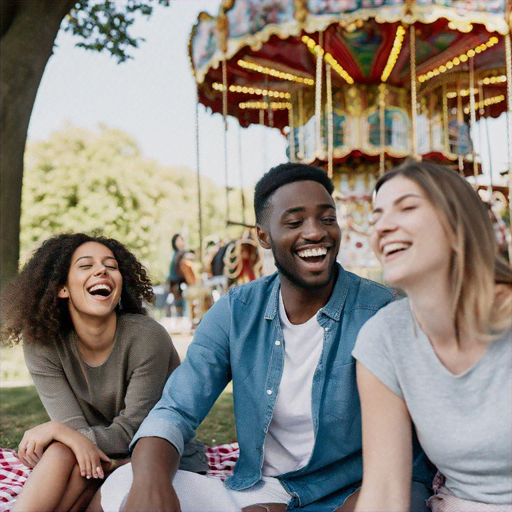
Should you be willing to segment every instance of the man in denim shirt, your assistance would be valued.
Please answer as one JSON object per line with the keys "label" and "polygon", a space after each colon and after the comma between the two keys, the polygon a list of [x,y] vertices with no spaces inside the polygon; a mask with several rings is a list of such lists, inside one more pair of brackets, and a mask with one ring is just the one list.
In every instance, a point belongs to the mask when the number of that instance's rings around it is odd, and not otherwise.
{"label": "man in denim shirt", "polygon": [[[332,196],[334,186],[324,171],[310,166],[291,163],[272,168],[255,186],[255,208],[258,238],[262,246],[272,250],[278,273],[233,289],[218,301],[205,316],[198,328],[185,360],[169,379],[162,397],[141,426],[132,443],[133,450],[132,465],[121,468],[103,485],[101,502],[105,510],[147,511],[178,510],[200,512],[213,511],[280,511],[290,509],[313,511],[352,510],[362,478],[361,421],[354,362],[351,354],[359,329],[373,314],[395,298],[389,289],[343,270],[336,261],[341,237]],[[176,470],[184,447],[230,380],[233,384],[234,406],[240,456],[233,475],[223,485],[219,480]],[[412,491],[412,510],[426,510],[424,503],[432,476],[420,451],[415,457]]]}

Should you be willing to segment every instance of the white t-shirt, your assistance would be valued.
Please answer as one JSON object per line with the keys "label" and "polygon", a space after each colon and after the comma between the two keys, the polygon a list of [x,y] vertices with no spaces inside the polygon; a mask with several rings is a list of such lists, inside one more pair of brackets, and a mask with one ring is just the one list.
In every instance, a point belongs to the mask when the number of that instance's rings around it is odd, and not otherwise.
{"label": "white t-shirt", "polygon": [[264,476],[276,476],[302,468],[309,462],[314,446],[314,433],[311,402],[313,377],[322,351],[324,331],[318,322],[316,315],[302,325],[292,325],[287,317],[281,294],[279,294],[279,310],[284,340],[284,368],[273,414],[264,446],[264,462],[262,470]]}

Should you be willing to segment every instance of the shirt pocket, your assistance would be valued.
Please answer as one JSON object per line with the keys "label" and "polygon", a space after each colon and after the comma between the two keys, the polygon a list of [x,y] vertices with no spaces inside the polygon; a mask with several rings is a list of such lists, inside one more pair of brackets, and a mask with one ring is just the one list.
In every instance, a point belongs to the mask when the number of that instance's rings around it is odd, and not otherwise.
{"label": "shirt pocket", "polygon": [[351,422],[360,417],[360,409],[359,396],[357,391],[356,372],[356,364],[354,360],[347,364],[341,364],[333,365],[326,375],[326,385],[324,411],[327,415],[335,417],[342,420],[346,420]]}

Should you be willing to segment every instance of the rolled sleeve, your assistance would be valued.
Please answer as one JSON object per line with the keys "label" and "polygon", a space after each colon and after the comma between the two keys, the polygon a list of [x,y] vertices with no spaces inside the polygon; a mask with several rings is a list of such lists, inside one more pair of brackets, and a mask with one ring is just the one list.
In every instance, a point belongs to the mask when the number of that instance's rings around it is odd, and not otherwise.
{"label": "rolled sleeve", "polygon": [[230,307],[228,297],[224,296],[208,311],[198,328],[183,363],[175,370],[166,383],[162,397],[141,425],[129,448],[133,449],[137,441],[143,437],[158,437],[168,440],[177,450],[179,454],[183,454],[184,446],[193,436],[198,425],[202,422],[221,393],[231,379],[229,340],[230,318]]}

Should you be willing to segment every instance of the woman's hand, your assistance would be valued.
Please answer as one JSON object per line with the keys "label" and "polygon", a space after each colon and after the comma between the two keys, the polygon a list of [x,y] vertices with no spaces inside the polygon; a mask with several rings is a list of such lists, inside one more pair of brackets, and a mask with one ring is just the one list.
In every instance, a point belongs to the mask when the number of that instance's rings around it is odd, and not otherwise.
{"label": "woman's hand", "polygon": [[91,441],[81,433],[62,424],[60,425],[64,428],[59,429],[56,439],[69,447],[73,452],[76,458],[80,470],[81,476],[88,479],[93,478],[104,478],[104,470],[102,467],[102,462],[111,463],[111,459]]}
{"label": "woman's hand", "polygon": [[25,466],[32,468],[38,463],[42,456],[45,449],[52,441],[56,439],[56,434],[61,424],[59,422],[49,421],[26,431],[22,439],[18,448],[18,457]]}

